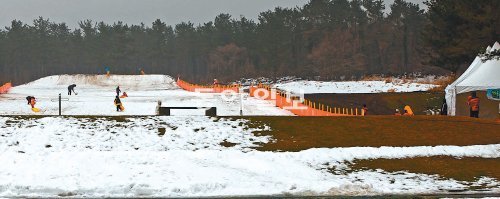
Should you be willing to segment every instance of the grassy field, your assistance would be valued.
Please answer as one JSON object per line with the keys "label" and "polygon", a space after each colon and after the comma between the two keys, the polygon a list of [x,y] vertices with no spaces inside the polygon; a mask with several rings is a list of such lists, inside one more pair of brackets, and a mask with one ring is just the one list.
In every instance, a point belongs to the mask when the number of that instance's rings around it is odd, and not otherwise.
{"label": "grassy field", "polygon": [[439,157],[425,157],[401,159],[387,159],[365,160],[357,160],[350,166],[353,170],[382,169],[389,172],[406,171],[414,173],[422,173],[432,175],[438,174],[441,177],[446,178],[450,178],[461,181],[473,181],[483,176],[500,179],[500,159],[474,158],[464,158],[458,159],[451,157],[441,156]]}
{"label": "grassy field", "polygon": [[306,99],[334,107],[361,108],[363,104],[366,104],[369,109],[369,113],[375,115],[393,115],[396,109],[402,110],[405,105],[410,105],[415,113],[418,115],[425,115],[425,110],[431,109],[440,110],[444,96],[444,92],[414,92],[412,93],[386,93],[364,94],[309,94],[305,96]]}
{"label": "grassy field", "polygon": [[265,124],[271,127],[272,131],[255,132],[256,134],[267,135],[272,135],[276,142],[265,144],[257,150],[266,151],[299,151],[311,148],[354,147],[359,146],[369,146],[373,147],[386,146],[421,146],[454,145],[460,146],[490,144],[500,144],[500,125],[499,121],[453,117],[431,116],[400,117],[392,116],[369,116],[367,117],[253,117],[249,118],[253,123],[253,125],[261,125]]}
{"label": "grassy field", "polygon": [[[366,117],[261,117],[249,118],[256,124],[265,124],[271,127],[272,131],[259,132],[255,134],[272,135],[276,142],[265,144],[256,149],[263,151],[299,151],[311,148],[351,147],[364,146],[376,147],[383,146],[422,146],[455,145],[460,146],[473,145],[500,144],[500,122],[492,120],[476,119],[460,117],[425,116],[406,117],[386,116],[370,116]],[[500,159],[474,158],[466,158],[458,159],[442,156],[444,157],[425,157],[402,159],[357,160],[349,166],[352,171],[381,169],[390,172],[406,171],[414,173],[420,173],[432,175],[438,175],[442,178],[450,178],[462,181],[472,182],[483,176],[500,179]],[[486,187],[476,187],[481,189]]]}

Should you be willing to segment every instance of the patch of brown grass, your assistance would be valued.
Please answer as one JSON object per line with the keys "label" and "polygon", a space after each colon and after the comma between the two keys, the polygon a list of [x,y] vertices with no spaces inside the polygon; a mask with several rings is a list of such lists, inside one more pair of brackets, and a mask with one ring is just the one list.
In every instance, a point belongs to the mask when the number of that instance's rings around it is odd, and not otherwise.
{"label": "patch of brown grass", "polygon": [[483,176],[500,179],[500,159],[478,158],[473,157],[469,158],[462,158],[458,159],[447,156],[439,156],[435,157],[424,157],[400,159],[386,159],[364,160],[357,160],[350,167],[355,170],[376,169],[382,169],[389,172],[406,171],[414,173],[420,173],[432,175],[438,175],[445,178],[450,178],[461,181],[467,181],[469,182],[474,181]]}
{"label": "patch of brown grass", "polygon": [[454,76],[446,76],[448,77],[441,78],[433,82],[430,83],[433,84],[437,85],[437,87],[435,87],[429,90],[429,92],[443,92],[447,86],[453,83],[456,79],[456,77]]}
{"label": "patch of brown grass", "polygon": [[249,117],[243,117],[251,120],[254,125],[260,125],[264,124],[269,125],[272,131],[263,131],[258,133],[265,135],[272,135],[276,142],[264,144],[257,149],[263,151],[299,151],[314,148],[355,147],[365,146],[369,147],[392,146],[398,147],[411,146],[426,146],[449,145],[464,146],[471,145],[494,144],[500,143],[500,124],[493,120],[475,119],[456,117],[426,116],[403,117],[389,116],[369,116],[365,117]]}

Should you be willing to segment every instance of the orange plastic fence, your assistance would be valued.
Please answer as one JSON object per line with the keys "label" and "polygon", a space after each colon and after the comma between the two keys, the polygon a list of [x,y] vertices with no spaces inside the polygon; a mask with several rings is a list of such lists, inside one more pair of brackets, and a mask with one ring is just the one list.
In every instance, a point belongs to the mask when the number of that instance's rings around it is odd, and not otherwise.
{"label": "orange plastic fence", "polygon": [[9,82],[10,83],[7,83],[0,87],[0,94],[3,94],[8,92],[12,86],[13,85]]}
{"label": "orange plastic fence", "polygon": [[189,83],[178,78],[177,82],[178,86],[185,90],[192,92],[209,93],[214,93],[233,92],[238,93],[240,89],[239,90],[240,86],[238,85],[212,85],[208,86],[204,85],[198,85]]}
{"label": "orange plastic fence", "polygon": [[288,97],[286,93],[277,91],[273,91],[269,86],[265,85],[258,85],[257,87],[253,86],[250,87],[250,96],[254,97],[258,97],[260,99],[271,100],[275,101],[277,107],[287,110],[298,116],[356,116],[360,115],[358,109],[348,108],[342,108],[332,107],[306,100],[302,102],[298,100],[294,100],[290,97]]}

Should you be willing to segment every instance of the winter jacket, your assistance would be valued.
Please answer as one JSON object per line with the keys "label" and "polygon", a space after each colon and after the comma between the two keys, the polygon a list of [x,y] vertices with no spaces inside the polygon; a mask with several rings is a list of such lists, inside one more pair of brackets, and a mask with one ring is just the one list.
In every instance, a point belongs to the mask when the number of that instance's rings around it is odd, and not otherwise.
{"label": "winter jacket", "polygon": [[469,96],[468,101],[469,102],[467,102],[469,106],[471,111],[479,111],[480,102],[479,98],[475,97],[477,98],[471,98],[473,97]]}

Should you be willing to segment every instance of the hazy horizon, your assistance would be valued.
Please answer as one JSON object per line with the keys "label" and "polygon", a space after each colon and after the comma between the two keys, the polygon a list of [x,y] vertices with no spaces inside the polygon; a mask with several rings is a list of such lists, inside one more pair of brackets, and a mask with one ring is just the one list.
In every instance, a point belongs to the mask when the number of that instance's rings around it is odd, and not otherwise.
{"label": "hazy horizon", "polygon": [[[72,29],[78,27],[78,22],[84,20],[89,19],[98,22],[103,21],[107,23],[113,23],[119,21],[129,24],[138,24],[143,23],[149,26],[154,20],[159,19],[171,25],[190,21],[196,25],[205,23],[213,20],[218,14],[225,13],[231,14],[235,18],[242,16],[256,21],[259,13],[278,7],[282,7],[291,8],[299,6],[300,7],[309,2],[309,0],[214,0],[207,1],[199,0],[118,0],[88,0],[84,1],[68,0],[0,0],[0,29],[10,26],[12,20],[19,20],[28,24],[32,24],[33,20],[41,16],[57,23],[65,23]],[[408,0],[411,2],[422,4],[423,0]],[[394,0],[385,0],[388,5]]]}

